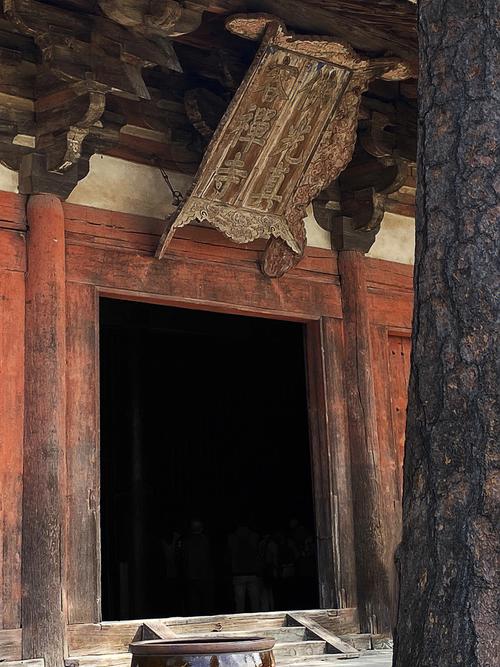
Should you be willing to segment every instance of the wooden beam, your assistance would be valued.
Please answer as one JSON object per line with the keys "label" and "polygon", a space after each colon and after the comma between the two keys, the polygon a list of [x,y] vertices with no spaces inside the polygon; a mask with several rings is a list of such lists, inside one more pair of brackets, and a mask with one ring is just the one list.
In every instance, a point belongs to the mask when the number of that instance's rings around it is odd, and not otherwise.
{"label": "wooden beam", "polygon": [[350,657],[355,657],[359,656],[359,651],[355,648],[330,631],[323,627],[317,622],[309,617],[306,613],[295,612],[291,613],[287,613],[287,618],[293,622],[302,625],[306,630],[307,639],[317,638],[326,642],[327,648],[326,653],[337,653],[346,654]]}
{"label": "wooden beam", "polygon": [[291,274],[285,282],[270,281],[261,275],[256,264],[243,263],[236,265],[226,262],[200,261],[186,254],[176,255],[170,252],[165,262],[134,254],[129,251],[119,251],[96,247],[88,248],[82,245],[68,245],[68,275],[70,280],[99,286],[102,292],[120,294],[123,299],[128,294],[134,298],[142,298],[170,304],[233,313],[250,312],[258,316],[277,316],[281,319],[293,319],[299,321],[318,319],[324,312],[337,318],[340,314],[340,297],[338,288],[320,276],[317,281],[308,280],[305,275]]}
{"label": "wooden beam", "polygon": [[295,26],[305,33],[313,30],[312,34],[329,34],[349,41],[356,48],[378,52],[392,52],[409,59],[417,60],[417,37],[415,7],[411,2],[404,3],[393,0],[386,1],[376,0],[361,3],[355,0],[288,0],[262,0],[259,4],[261,8],[272,13],[276,12],[291,26]]}
{"label": "wooden beam", "polygon": [[54,195],[37,195],[29,198],[27,208],[29,230],[27,240],[28,270],[26,276],[26,358],[24,467],[22,569],[22,595],[23,658],[45,658],[46,667],[60,667],[64,657],[65,638],[64,589],[63,585],[64,531],[63,506],[66,495],[65,462],[65,381],[66,365],[65,268],[64,218],[61,202]]}
{"label": "wooden beam", "polygon": [[117,23],[124,26],[140,36],[145,36],[168,44],[167,37],[185,34],[196,30],[201,22],[202,14],[209,4],[209,0],[197,0],[187,3],[187,7],[175,0],[164,0],[160,3],[151,3],[147,0],[134,0],[130,2],[119,0],[98,0],[99,5],[105,15]]}
{"label": "wooden beam", "polygon": [[345,348],[345,369],[351,458],[357,580],[361,631],[376,634],[390,629],[390,612],[389,579],[384,557],[384,531],[379,463],[379,449],[370,334],[370,319],[363,253],[352,250],[341,250],[338,257],[338,263],[341,282]]}

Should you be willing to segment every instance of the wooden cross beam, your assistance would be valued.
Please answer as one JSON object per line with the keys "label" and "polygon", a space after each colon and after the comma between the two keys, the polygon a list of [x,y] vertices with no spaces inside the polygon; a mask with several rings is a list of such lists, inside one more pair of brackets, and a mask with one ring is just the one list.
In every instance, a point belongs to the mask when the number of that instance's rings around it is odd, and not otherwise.
{"label": "wooden cross beam", "polygon": [[[88,173],[88,161],[92,154],[118,143],[120,129],[126,122],[124,116],[106,111],[106,97],[112,95],[134,100],[150,100],[150,94],[142,75],[143,69],[158,65],[166,69],[172,67],[172,60],[163,45],[159,47],[144,37],[133,35],[121,26],[101,17],[75,13],[33,0],[4,0],[4,14],[19,35],[16,39],[17,48],[0,49],[0,61],[19,75],[13,81],[17,95],[2,95],[0,99],[0,160],[9,167],[19,171],[20,193],[51,192],[65,199],[79,180]],[[9,81],[9,73],[2,72],[2,81]]]}

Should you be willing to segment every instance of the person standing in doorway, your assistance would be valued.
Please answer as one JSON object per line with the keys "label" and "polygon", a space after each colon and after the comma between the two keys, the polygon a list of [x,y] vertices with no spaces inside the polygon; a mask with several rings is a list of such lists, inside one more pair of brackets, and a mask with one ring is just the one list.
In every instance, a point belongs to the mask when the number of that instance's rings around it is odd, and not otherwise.
{"label": "person standing in doorway", "polygon": [[162,540],[162,545],[164,560],[165,585],[164,596],[166,606],[164,612],[165,616],[183,613],[181,584],[179,572],[180,533],[173,529],[168,529]]}
{"label": "person standing in doorway", "polygon": [[214,574],[210,543],[208,538],[204,531],[204,527],[202,521],[198,519],[192,519],[190,526],[190,531],[186,538],[182,541],[181,550],[185,584],[187,591],[188,613],[192,615],[206,615],[213,612],[214,596]]}
{"label": "person standing in doorway", "polygon": [[260,602],[260,611],[266,612],[275,610],[274,593],[274,587],[277,575],[278,565],[278,550],[277,545],[270,533],[266,533],[259,543],[259,556],[261,579]]}
{"label": "person standing in doorway", "polygon": [[236,612],[240,613],[246,611],[255,612],[259,610],[261,582],[258,575],[259,569],[259,535],[249,527],[246,523],[242,523],[229,535],[228,544],[233,582],[233,588]]}

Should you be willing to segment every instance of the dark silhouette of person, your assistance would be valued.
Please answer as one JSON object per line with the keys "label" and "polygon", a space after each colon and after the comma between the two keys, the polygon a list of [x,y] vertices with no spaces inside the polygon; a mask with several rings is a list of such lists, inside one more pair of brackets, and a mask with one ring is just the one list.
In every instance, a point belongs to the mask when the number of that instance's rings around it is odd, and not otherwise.
{"label": "dark silhouette of person", "polygon": [[189,533],[182,542],[181,551],[185,582],[187,590],[188,612],[193,615],[205,615],[213,612],[214,596],[214,574],[210,542],[204,531],[204,527],[202,521],[198,519],[192,519]]}
{"label": "dark silhouette of person", "polygon": [[273,538],[277,546],[278,563],[276,585],[276,605],[279,610],[290,610],[295,608],[295,592],[294,588],[296,569],[297,552],[293,540],[283,531],[279,530],[274,534]]}
{"label": "dark silhouette of person", "polygon": [[259,535],[244,523],[237,527],[235,531],[229,535],[228,544],[230,559],[236,612],[250,611],[254,612],[259,610],[261,583],[259,575],[259,541]]}
{"label": "dark silhouette of person", "polygon": [[275,582],[278,572],[278,547],[271,534],[267,533],[261,540],[259,544],[259,555],[261,579],[260,604],[260,611],[273,611],[275,608],[274,591]]}
{"label": "dark silhouette of person", "polygon": [[183,610],[182,599],[182,593],[180,571],[180,546],[181,544],[180,533],[173,529],[168,529],[165,534],[162,540],[162,544],[164,568],[164,576],[165,586],[164,595],[165,613],[169,615],[177,615]]}

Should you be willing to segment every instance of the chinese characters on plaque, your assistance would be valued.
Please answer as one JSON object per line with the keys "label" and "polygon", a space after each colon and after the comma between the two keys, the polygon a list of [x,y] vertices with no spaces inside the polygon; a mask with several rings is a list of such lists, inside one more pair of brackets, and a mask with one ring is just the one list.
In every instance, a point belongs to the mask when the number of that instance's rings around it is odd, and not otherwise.
{"label": "chinese characters on plaque", "polygon": [[[300,258],[305,244],[303,221],[305,210],[315,195],[337,176],[349,161],[356,135],[357,111],[362,91],[377,69],[371,61],[361,59],[347,46],[326,39],[289,36],[282,24],[266,16],[229,18],[228,29],[245,37],[263,39],[252,65],[220,123],[197,174],[192,192],[161,239],[158,256],[162,255],[176,229],[194,221],[207,222],[238,243],[246,243],[258,238],[276,239],[291,257]],[[333,140],[343,142],[339,149],[340,160],[333,160],[330,166],[320,163],[331,157],[328,149]],[[386,59],[378,68],[379,76],[394,67],[394,62]]]}

